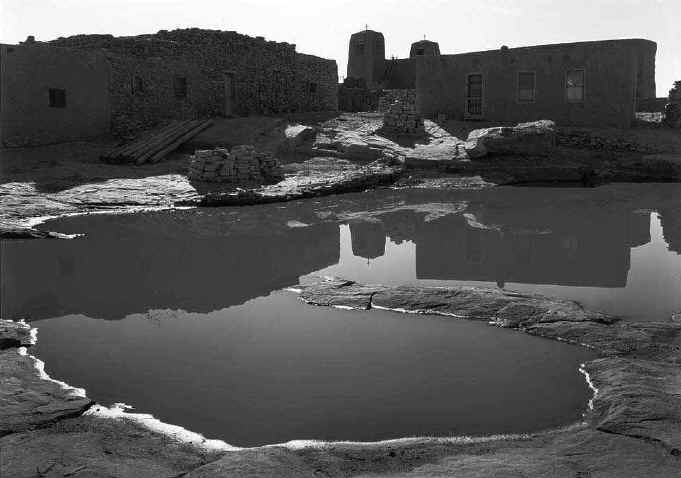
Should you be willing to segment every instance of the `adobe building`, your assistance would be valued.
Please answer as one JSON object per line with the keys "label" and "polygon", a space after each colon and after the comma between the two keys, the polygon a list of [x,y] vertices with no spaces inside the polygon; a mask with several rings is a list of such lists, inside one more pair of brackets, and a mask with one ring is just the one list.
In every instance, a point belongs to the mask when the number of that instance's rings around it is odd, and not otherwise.
{"label": "adobe building", "polygon": [[423,115],[433,117],[443,114],[452,119],[470,119],[512,122],[552,119],[560,125],[600,125],[628,127],[634,119],[638,104],[655,98],[655,66],[656,42],[640,39],[594,41],[514,48],[502,47],[496,50],[447,55],[441,54],[437,43],[425,40],[413,43],[407,59],[385,59],[385,37],[379,32],[367,30],[351,35],[347,76],[351,80],[364,79],[367,89],[415,89],[416,109]]}
{"label": "adobe building", "polygon": [[0,127],[4,146],[43,144],[91,137],[111,132],[119,133],[153,125],[163,120],[238,115],[337,110],[337,62],[297,52],[295,45],[246,36],[230,31],[191,29],[182,29],[129,37],[114,37],[110,35],[80,35],[38,43],[31,38],[20,45],[0,45]]}

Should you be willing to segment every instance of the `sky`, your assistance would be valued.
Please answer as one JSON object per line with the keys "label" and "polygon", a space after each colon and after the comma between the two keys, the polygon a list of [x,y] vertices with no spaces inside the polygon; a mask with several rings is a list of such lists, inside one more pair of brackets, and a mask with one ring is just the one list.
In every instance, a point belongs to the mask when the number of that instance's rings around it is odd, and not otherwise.
{"label": "sky", "polygon": [[503,45],[514,47],[551,43],[626,38],[645,38],[657,42],[656,74],[657,96],[666,96],[674,81],[681,79],[681,0],[419,0],[404,1],[378,0],[316,0],[312,1],[240,0],[0,0],[0,43],[16,43],[33,34],[37,40],[50,40],[58,37],[84,33],[109,33],[117,36],[150,33],[163,29],[195,27],[228,30],[296,44],[298,51],[337,60],[340,79],[345,78],[349,36],[366,27],[384,33],[386,44],[386,56],[407,57],[411,43],[424,38],[439,42],[442,54],[495,49]]}

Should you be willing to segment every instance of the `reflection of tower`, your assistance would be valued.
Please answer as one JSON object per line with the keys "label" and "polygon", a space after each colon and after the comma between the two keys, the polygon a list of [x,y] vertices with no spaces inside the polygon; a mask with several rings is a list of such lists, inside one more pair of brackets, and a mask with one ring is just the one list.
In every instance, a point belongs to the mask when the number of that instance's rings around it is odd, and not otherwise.
{"label": "reflection of tower", "polygon": [[373,259],[385,255],[385,245],[386,237],[383,224],[379,220],[372,219],[370,220],[352,221],[349,225],[351,236],[353,256],[362,257],[368,259]]}
{"label": "reflection of tower", "polygon": [[668,249],[681,255],[681,211],[674,209],[660,209],[658,213],[660,217],[660,221],[663,228],[663,236],[668,245]]}
{"label": "reflection of tower", "polygon": [[650,213],[646,212],[635,213],[635,212],[628,215],[627,233],[628,245],[630,247],[636,247],[644,245],[651,241],[650,230]]}

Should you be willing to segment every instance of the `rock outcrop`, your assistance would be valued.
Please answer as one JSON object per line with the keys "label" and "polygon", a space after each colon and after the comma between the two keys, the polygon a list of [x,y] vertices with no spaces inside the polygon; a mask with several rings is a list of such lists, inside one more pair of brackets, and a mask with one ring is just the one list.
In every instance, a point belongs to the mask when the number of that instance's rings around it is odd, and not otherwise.
{"label": "rock outcrop", "polygon": [[0,436],[10,433],[38,428],[49,424],[61,419],[80,415],[92,405],[93,401],[87,398],[82,391],[69,387],[64,384],[47,379],[42,370],[42,363],[37,359],[29,355],[22,349],[7,349],[0,352],[0,429]]}
{"label": "rock outcrop", "polygon": [[534,122],[520,123],[513,127],[497,127],[473,130],[469,134],[465,146],[466,150],[470,158],[477,158],[489,155],[513,154],[522,155],[545,155],[551,152],[556,145],[555,122],[548,120],[542,120]]}

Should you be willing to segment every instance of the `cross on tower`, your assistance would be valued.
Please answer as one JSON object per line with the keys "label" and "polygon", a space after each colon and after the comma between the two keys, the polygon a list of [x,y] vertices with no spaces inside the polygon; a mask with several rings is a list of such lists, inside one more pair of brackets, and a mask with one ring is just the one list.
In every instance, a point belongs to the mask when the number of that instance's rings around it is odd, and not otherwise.
{"label": "cross on tower", "polygon": [[368,31],[368,24],[365,24],[365,31]]}

